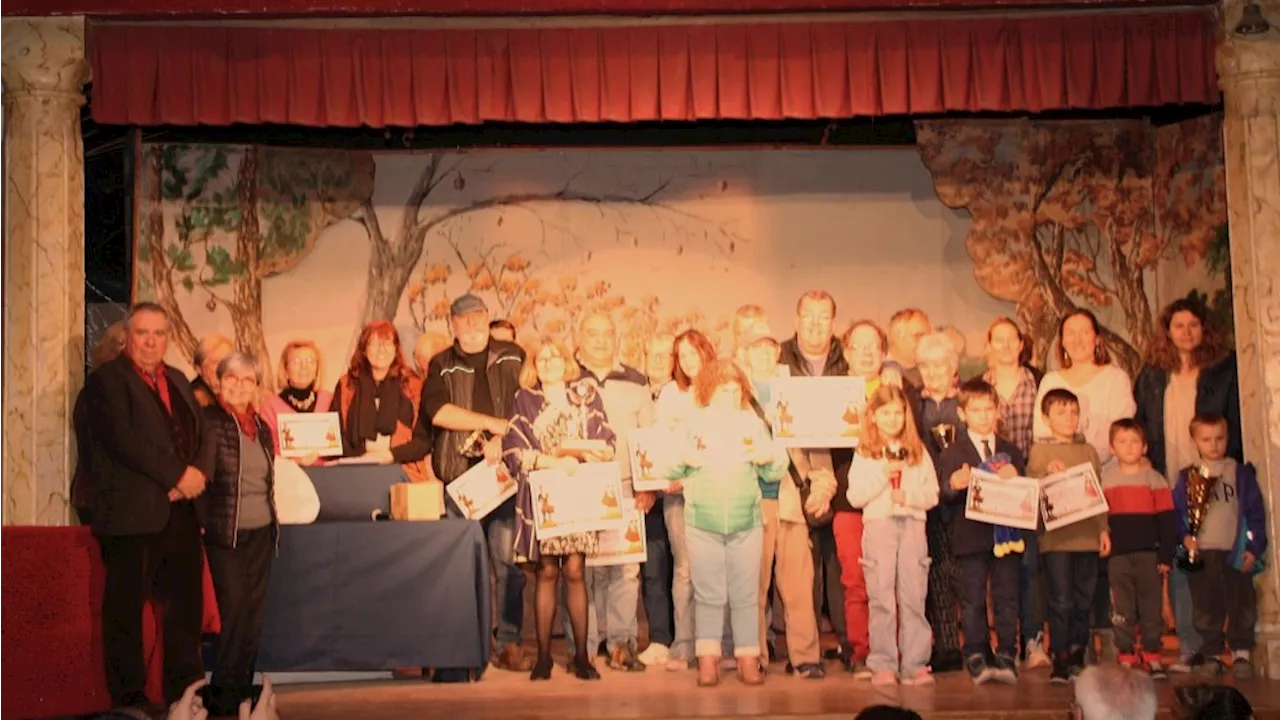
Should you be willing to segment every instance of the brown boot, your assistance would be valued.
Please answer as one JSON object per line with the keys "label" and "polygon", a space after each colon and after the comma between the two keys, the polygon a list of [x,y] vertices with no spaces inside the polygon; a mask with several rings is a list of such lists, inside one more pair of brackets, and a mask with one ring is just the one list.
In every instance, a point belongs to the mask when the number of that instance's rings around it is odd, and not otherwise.
{"label": "brown boot", "polygon": [[533,666],[533,660],[525,655],[522,646],[511,643],[495,654],[491,660],[492,665],[499,669],[514,672],[530,672]]}
{"label": "brown boot", "polygon": [[719,684],[719,658],[712,656],[698,656],[698,673],[697,684],[701,687],[713,687]]}
{"label": "brown boot", "polygon": [[739,678],[744,685],[760,685],[764,683],[764,678],[762,673],[758,656],[741,656],[737,658],[737,670]]}

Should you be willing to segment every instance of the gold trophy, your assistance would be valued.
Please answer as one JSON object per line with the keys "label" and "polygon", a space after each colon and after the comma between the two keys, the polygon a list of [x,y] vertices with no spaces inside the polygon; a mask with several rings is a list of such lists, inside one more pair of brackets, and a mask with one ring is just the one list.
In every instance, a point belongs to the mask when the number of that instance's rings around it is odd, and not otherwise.
{"label": "gold trophy", "polygon": [[[1210,475],[1211,471],[1208,465],[1198,464],[1186,468],[1187,478],[1186,492],[1187,500],[1186,515],[1187,533],[1192,537],[1196,537],[1201,527],[1215,487],[1221,476]],[[1202,565],[1198,551],[1183,546],[1184,553],[1178,560],[1179,567],[1188,571],[1195,571],[1200,569]]]}
{"label": "gold trophy", "polygon": [[956,433],[956,427],[948,423],[941,423],[930,428],[929,433],[931,437],[940,451],[945,451],[955,441]]}

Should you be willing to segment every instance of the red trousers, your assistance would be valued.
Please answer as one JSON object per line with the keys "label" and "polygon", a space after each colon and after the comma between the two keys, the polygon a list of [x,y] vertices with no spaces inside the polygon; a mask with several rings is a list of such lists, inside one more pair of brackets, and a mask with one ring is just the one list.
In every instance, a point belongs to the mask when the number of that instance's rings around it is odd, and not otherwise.
{"label": "red trousers", "polygon": [[844,591],[845,619],[848,637],[845,641],[855,661],[864,661],[869,653],[869,615],[867,589],[862,564],[863,551],[862,540],[864,523],[862,512],[836,512],[832,527],[835,538],[837,554],[841,569],[841,581]]}

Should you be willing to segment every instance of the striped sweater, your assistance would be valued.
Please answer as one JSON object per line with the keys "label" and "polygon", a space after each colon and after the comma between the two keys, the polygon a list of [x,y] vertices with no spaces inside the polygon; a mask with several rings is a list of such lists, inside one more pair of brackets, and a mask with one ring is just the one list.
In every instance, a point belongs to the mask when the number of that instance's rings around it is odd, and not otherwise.
{"label": "striped sweater", "polygon": [[1178,544],[1177,526],[1171,490],[1165,478],[1153,469],[1143,468],[1133,472],[1124,472],[1117,463],[1112,463],[1102,474],[1101,481],[1109,508],[1109,522],[1112,539],[1112,555],[1120,555],[1145,551],[1156,551],[1159,564],[1171,564]]}

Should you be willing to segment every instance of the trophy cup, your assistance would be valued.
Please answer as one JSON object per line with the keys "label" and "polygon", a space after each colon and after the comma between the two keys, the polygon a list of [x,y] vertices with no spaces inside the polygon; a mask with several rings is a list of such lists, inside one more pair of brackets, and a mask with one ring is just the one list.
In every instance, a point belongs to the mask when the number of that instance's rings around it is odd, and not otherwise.
{"label": "trophy cup", "polygon": [[590,412],[590,405],[594,401],[597,391],[595,382],[589,379],[572,383],[567,387],[570,404],[573,406],[574,416],[570,423],[576,427],[566,428],[566,435],[559,448],[558,455],[573,455],[584,461],[588,453],[603,453],[608,447],[606,441],[589,439],[588,419]]}
{"label": "trophy cup", "polygon": [[956,427],[948,423],[939,423],[928,430],[930,435],[940,451],[944,451],[955,441],[956,433]]}
{"label": "trophy cup", "polygon": [[[1214,489],[1221,477],[1210,474],[1212,470],[1206,465],[1200,464],[1187,467],[1187,493],[1186,522],[1188,535],[1196,537],[1202,525]],[[1184,555],[1178,559],[1179,566],[1186,571],[1195,571],[1201,569],[1202,565],[1198,550],[1184,547]]]}

